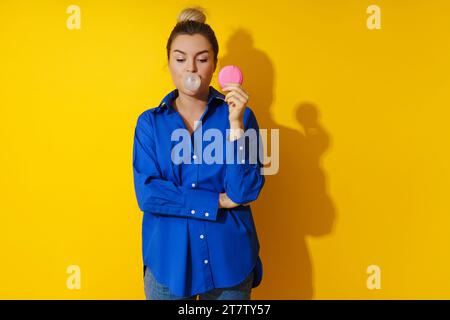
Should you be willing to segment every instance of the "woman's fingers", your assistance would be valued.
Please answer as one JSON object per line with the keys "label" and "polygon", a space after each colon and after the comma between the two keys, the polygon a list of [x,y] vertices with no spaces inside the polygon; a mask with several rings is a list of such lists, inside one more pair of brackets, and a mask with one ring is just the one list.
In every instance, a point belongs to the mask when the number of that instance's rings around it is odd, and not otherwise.
{"label": "woman's fingers", "polygon": [[239,84],[227,84],[223,89],[223,91],[227,91],[236,92],[240,94],[243,97],[248,100],[249,99],[249,95],[245,92]]}
{"label": "woman's fingers", "polygon": [[249,97],[247,93],[241,88],[240,84],[234,83],[228,83],[223,89],[223,91],[230,91],[225,95],[225,100],[231,107],[241,109],[245,107],[245,106],[248,102]]}
{"label": "woman's fingers", "polygon": [[238,99],[237,100],[238,102],[245,103],[246,99],[242,95],[238,95],[240,94],[234,92],[230,92],[225,98],[226,103],[227,102],[232,98]]}
{"label": "woman's fingers", "polygon": [[228,93],[225,98],[225,101],[228,103],[229,100],[233,98],[235,98],[237,103],[239,104],[246,105],[248,101],[248,98],[245,96],[244,96],[238,92],[234,91],[233,91],[229,93]]}
{"label": "woman's fingers", "polygon": [[234,202],[234,201],[230,199],[226,193],[221,193],[219,199],[222,201],[220,201],[223,208],[227,208],[229,209],[234,208],[240,205]]}
{"label": "woman's fingers", "polygon": [[233,107],[242,107],[245,105],[241,102],[243,101],[238,100],[236,97],[230,97],[227,102],[227,103]]}

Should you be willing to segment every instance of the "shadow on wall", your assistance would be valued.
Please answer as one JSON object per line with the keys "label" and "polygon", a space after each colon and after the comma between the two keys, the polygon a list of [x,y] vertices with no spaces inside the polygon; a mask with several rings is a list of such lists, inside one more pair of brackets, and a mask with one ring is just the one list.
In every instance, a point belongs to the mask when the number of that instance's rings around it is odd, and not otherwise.
{"label": "shadow on wall", "polygon": [[[279,170],[276,175],[266,176],[266,183],[257,201],[251,205],[261,247],[260,254],[263,264],[264,275],[261,285],[252,292],[252,299],[312,299],[314,295],[313,277],[314,273],[311,257],[306,241],[306,236],[322,236],[332,233],[336,214],[332,200],[328,194],[325,174],[321,167],[320,158],[329,146],[329,136],[319,122],[317,105],[307,102],[301,102],[296,106],[294,117],[303,128],[305,133],[275,123],[270,114],[273,101],[275,74],[273,63],[265,53],[253,47],[252,34],[240,28],[229,39],[226,50],[227,55],[220,59],[218,69],[228,64],[237,65],[242,69],[244,76],[243,88],[250,94],[249,106],[256,114],[260,128],[279,129]],[[269,131],[267,148],[269,157],[271,148]],[[287,111],[292,108],[286,106]]]}

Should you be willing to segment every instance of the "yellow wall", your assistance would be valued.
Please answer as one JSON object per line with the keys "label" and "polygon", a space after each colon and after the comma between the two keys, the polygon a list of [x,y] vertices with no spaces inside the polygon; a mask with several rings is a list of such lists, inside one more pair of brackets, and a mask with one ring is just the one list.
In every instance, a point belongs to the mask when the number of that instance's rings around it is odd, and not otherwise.
{"label": "yellow wall", "polygon": [[[155,106],[173,87],[166,64],[165,43],[180,10],[189,5],[203,5],[209,12],[207,21],[214,28],[220,44],[219,63],[240,65],[244,72],[244,88],[251,94],[249,105],[254,109],[262,128],[280,128],[281,157],[279,175],[267,177],[263,193],[253,208],[264,266],[264,280],[251,296],[256,299],[330,299],[450,298],[450,205],[448,201],[450,174],[449,127],[450,85],[450,3],[446,1],[262,1],[33,1],[1,0],[0,5],[0,241],[1,245],[0,298],[115,299],[144,299],[141,264],[141,215],[134,196],[131,165],[132,140],[137,116],[146,109]],[[381,30],[368,30],[366,8],[372,3],[381,7]],[[66,8],[73,3],[81,8],[81,30],[68,30]],[[368,290],[366,268],[372,264],[381,267],[381,289]],[[68,265],[81,267],[81,290],[69,290],[66,285]]]}

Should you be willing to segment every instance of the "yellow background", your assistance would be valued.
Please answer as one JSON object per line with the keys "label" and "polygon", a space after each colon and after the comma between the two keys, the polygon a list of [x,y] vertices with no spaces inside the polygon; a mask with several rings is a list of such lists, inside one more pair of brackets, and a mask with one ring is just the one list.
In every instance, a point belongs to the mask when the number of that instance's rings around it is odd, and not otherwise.
{"label": "yellow background", "polygon": [[[178,13],[188,5],[201,5],[207,9],[207,20],[218,36],[220,65],[235,64],[244,69],[244,88],[251,94],[249,103],[263,128],[280,128],[280,174],[268,177],[260,198],[253,206],[264,268],[263,283],[251,293],[253,299],[359,299],[450,298],[450,206],[449,201],[450,179],[449,122],[450,92],[450,3],[446,1],[236,1],[0,1],[0,222],[0,298],[61,299],[144,299],[141,263],[141,213],[137,206],[132,181],[132,142],[137,115],[155,105],[173,88],[167,66],[165,45]],[[368,30],[366,8],[372,3],[381,7],[381,30]],[[68,30],[66,8],[73,3],[81,7],[81,30]],[[381,290],[368,290],[366,268],[372,264],[381,267]],[[81,267],[81,290],[69,290],[66,286],[68,265]]]}

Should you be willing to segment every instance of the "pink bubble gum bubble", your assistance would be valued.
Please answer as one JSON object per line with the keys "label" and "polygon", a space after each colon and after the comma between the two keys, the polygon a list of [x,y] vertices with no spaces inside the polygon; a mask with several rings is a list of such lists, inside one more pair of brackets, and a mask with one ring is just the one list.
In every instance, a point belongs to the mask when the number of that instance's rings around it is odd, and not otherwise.
{"label": "pink bubble gum bubble", "polygon": [[219,83],[222,89],[229,83],[237,83],[242,84],[243,80],[243,75],[240,69],[236,66],[232,65],[229,65],[222,68],[219,73],[218,76]]}

